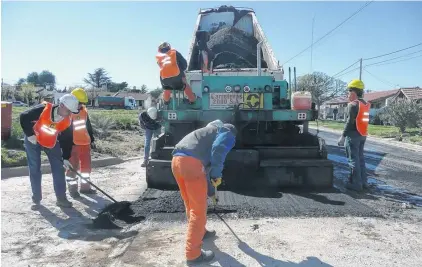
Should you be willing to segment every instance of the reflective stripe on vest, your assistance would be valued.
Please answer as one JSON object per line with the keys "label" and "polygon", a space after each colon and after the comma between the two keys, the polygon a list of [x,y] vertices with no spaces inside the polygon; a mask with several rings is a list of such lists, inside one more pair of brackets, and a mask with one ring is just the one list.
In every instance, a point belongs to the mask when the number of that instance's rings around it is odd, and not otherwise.
{"label": "reflective stripe on vest", "polygon": [[176,49],[172,49],[166,53],[158,53],[156,56],[157,64],[159,65],[160,69],[160,77],[163,79],[174,77],[178,76],[180,74],[180,70],[178,65],[177,64]]}
{"label": "reflective stripe on vest", "polygon": [[65,130],[70,126],[71,122],[70,117],[65,117],[60,121],[56,123],[52,119],[53,104],[47,102],[46,105],[40,116],[38,120],[33,127],[34,132],[38,143],[42,146],[48,148],[52,148],[56,145],[57,139],[59,133]]}
{"label": "reflective stripe on vest", "polygon": [[88,114],[86,108],[83,106],[81,110],[80,110],[78,114],[72,114],[73,132],[73,143],[76,145],[88,145],[91,143],[91,139],[88,132],[86,125]]}
{"label": "reflective stripe on vest", "polygon": [[358,103],[358,113],[356,119],[356,127],[358,132],[363,136],[367,136],[368,127],[369,123],[369,115],[370,105],[369,101],[366,105],[361,102],[362,101],[357,101]]}

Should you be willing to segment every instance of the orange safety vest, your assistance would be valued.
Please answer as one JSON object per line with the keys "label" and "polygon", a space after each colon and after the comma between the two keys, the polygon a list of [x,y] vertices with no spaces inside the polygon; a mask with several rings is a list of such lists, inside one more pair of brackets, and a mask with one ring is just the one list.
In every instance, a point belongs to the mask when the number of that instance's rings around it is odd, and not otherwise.
{"label": "orange safety vest", "polygon": [[88,113],[86,108],[84,105],[78,114],[72,114],[73,134],[73,141],[75,145],[88,145],[91,143],[91,139],[86,126],[87,124]]}
{"label": "orange safety vest", "polygon": [[358,113],[356,119],[356,127],[358,132],[363,136],[367,136],[369,121],[369,116],[370,104],[368,101],[366,105],[361,102],[362,101],[356,100],[358,103]]}
{"label": "orange safety vest", "polygon": [[53,103],[46,103],[46,105],[38,120],[33,127],[34,132],[38,143],[42,146],[48,148],[52,149],[56,145],[58,134],[62,132],[68,128],[71,124],[70,117],[66,117],[62,119],[62,120],[58,122],[54,122],[52,119]]}
{"label": "orange safety vest", "polygon": [[174,77],[178,76],[180,74],[180,70],[178,65],[177,62],[176,51],[175,49],[171,49],[166,53],[159,53],[156,55],[156,59],[158,64],[160,68],[160,77],[163,79]]}

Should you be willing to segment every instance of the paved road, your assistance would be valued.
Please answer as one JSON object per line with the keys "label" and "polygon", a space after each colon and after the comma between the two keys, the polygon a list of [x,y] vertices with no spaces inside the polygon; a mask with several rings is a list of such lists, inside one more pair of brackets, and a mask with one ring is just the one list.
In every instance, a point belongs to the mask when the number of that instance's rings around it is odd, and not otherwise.
{"label": "paved road", "polygon": [[[369,182],[375,185],[377,190],[403,201],[413,202],[419,206],[422,206],[422,152],[417,152],[395,146],[368,140],[365,146],[365,158],[369,176]],[[325,139],[327,146],[329,155],[329,159],[335,162],[335,166],[336,186],[341,187],[348,175],[348,170],[346,157],[344,148],[337,146],[337,141],[341,134],[319,130],[319,136]],[[316,133],[316,129],[310,129],[310,132]]]}

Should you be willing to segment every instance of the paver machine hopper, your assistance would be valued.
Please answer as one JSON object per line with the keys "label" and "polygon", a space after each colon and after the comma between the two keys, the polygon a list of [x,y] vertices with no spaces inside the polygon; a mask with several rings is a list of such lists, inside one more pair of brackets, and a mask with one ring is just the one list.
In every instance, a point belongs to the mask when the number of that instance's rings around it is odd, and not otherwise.
{"label": "paver machine hopper", "polygon": [[170,104],[166,105],[159,104],[159,117],[162,121],[164,132],[158,137],[153,139],[151,147],[151,158],[146,167],[146,176],[148,187],[165,190],[177,190],[177,184],[171,172],[171,153],[175,144],[190,132],[203,126],[216,119],[235,125],[238,131],[235,146],[227,156],[223,173],[223,189],[252,189],[260,187],[273,188],[296,187],[333,187],[333,163],[328,159],[324,140],[308,132],[308,122],[317,119],[317,112],[309,92],[296,90],[296,68],[289,68],[289,82],[284,77],[284,71],[277,61],[252,8],[221,7],[200,10],[190,46],[186,77],[198,99],[193,106],[187,102],[182,91],[173,90]]}

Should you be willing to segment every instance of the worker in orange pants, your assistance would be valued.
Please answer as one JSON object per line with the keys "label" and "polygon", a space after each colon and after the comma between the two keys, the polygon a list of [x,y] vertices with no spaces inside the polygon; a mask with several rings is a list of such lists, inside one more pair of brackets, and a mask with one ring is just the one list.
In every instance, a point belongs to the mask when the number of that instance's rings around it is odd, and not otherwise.
{"label": "worker in orange pants", "polygon": [[225,159],[229,151],[234,147],[236,135],[236,128],[230,124],[223,124],[218,121],[218,123],[211,123],[204,127],[194,131],[185,136],[175,147],[173,152],[172,167],[172,171],[180,190],[180,193],[185,205],[188,222],[188,230],[185,249],[186,257],[188,263],[197,263],[208,262],[214,258],[214,253],[211,251],[205,251],[201,249],[202,245],[202,240],[216,234],[206,229],[207,201],[207,195],[214,198],[215,192],[211,184],[217,186],[221,184],[222,171]]}
{"label": "worker in orange pants", "polygon": [[[81,176],[90,181],[91,165],[91,147],[95,147],[93,132],[91,124],[89,119],[88,112],[85,105],[88,101],[88,97],[84,89],[78,88],[70,92],[79,100],[79,114],[72,114],[73,132],[73,144],[71,156],[69,160],[76,171],[79,170]],[[74,172],[69,169],[66,174],[66,179],[70,195],[73,197],[79,197],[80,195],[78,191],[78,178]],[[80,193],[87,194],[95,194],[96,192],[90,185],[89,183],[81,179],[80,184]]]}
{"label": "worker in orange pants", "polygon": [[170,46],[169,42],[163,42],[158,49],[158,53],[156,56],[156,60],[158,65],[160,69],[160,79],[162,86],[164,90],[163,97],[165,104],[169,104],[171,96],[172,90],[177,90],[184,91],[188,98],[190,104],[194,104],[196,97],[186,79],[185,73],[184,72],[187,68],[187,62],[185,58],[176,50]]}

